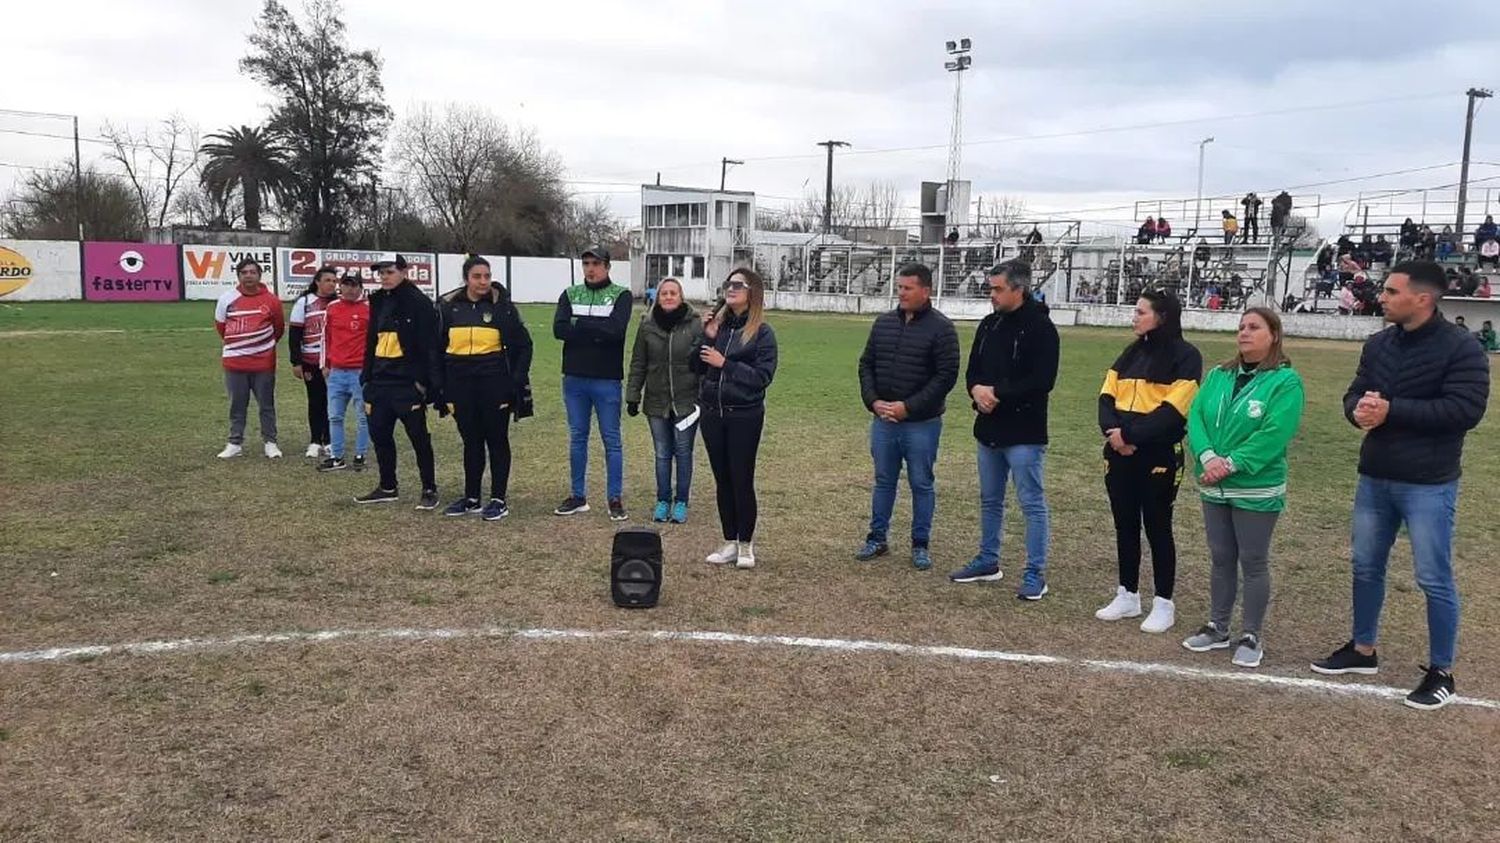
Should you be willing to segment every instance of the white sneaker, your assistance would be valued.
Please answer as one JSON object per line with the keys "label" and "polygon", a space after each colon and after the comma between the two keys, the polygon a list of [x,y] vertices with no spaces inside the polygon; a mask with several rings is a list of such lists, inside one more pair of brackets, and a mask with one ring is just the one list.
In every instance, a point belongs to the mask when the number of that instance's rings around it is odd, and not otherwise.
{"label": "white sneaker", "polygon": [[1095,617],[1100,620],[1115,621],[1125,618],[1131,618],[1138,617],[1141,613],[1139,593],[1127,592],[1124,586],[1117,586],[1117,594],[1109,604],[1095,612]]}
{"label": "white sneaker", "polygon": [[310,459],[322,457],[322,447],[317,444],[310,444],[305,453],[305,457]]}
{"label": "white sneaker", "polygon": [[278,459],[283,457],[283,454],[277,443],[271,442],[264,443],[264,455],[269,459]]}
{"label": "white sneaker", "polygon": [[705,561],[710,564],[719,565],[726,564],[737,560],[739,553],[738,543],[734,542],[726,542],[719,550],[707,556]]}
{"label": "white sneaker", "polygon": [[231,443],[226,445],[224,449],[216,455],[218,459],[229,459],[239,457],[243,454],[243,446]]}
{"label": "white sneaker", "polygon": [[736,567],[740,569],[749,569],[755,567],[756,561],[754,553],[753,542],[740,542],[738,549],[738,553],[736,561]]}
{"label": "white sneaker", "polygon": [[1143,632],[1154,633],[1160,633],[1168,630],[1175,624],[1175,607],[1172,600],[1154,597],[1152,610],[1140,627]]}

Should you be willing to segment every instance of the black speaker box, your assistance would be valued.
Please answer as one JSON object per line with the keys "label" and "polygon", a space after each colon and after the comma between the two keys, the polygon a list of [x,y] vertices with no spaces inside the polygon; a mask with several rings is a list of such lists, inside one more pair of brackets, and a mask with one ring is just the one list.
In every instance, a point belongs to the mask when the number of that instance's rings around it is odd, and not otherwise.
{"label": "black speaker box", "polygon": [[642,527],[621,529],[614,535],[611,563],[611,596],[617,606],[628,608],[648,608],[656,605],[660,597],[663,571],[663,553],[660,533],[656,530]]}

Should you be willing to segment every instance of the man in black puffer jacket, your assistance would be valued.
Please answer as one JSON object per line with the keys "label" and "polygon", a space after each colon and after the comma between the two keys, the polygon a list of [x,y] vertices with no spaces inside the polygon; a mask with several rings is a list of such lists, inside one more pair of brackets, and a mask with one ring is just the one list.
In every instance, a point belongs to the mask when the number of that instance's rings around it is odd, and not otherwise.
{"label": "man in black puffer jacket", "polygon": [[956,330],[949,319],[931,306],[932,276],[929,267],[914,262],[897,271],[899,307],[876,318],[858,365],[862,401],[874,417],[870,431],[870,445],[875,471],[869,534],[855,558],[864,562],[888,553],[887,534],[904,460],[913,497],[912,536],[912,563],[919,571],[931,568],[929,546],[935,506],[934,470],[942,427],[945,398],[957,381],[960,354]]}
{"label": "man in black puffer jacket", "polygon": [[981,518],[979,552],[966,567],[950,574],[950,581],[962,583],[1000,580],[1000,547],[1007,476],[1014,477],[1018,499],[1025,518],[1026,569],[1017,593],[1021,599],[1038,600],[1046,594],[1045,572],[1050,534],[1049,514],[1043,488],[1043,457],[1048,439],[1048,401],[1058,373],[1059,338],[1046,306],[1031,295],[1030,266],[1015,260],[992,268],[988,281],[993,312],[980,323],[968,362],[966,385],[977,412],[973,431],[978,444]]}
{"label": "man in black puffer jacket", "polygon": [[1312,667],[1324,674],[1377,673],[1376,643],[1389,553],[1401,526],[1405,526],[1411,539],[1417,583],[1426,596],[1430,657],[1422,683],[1405,699],[1409,707],[1427,710],[1443,707],[1456,696],[1452,670],[1460,613],[1450,554],[1462,450],[1465,434],[1482,420],[1489,397],[1489,367],[1486,353],[1471,334],[1447,321],[1437,309],[1447,283],[1440,265],[1427,261],[1410,261],[1392,267],[1380,297],[1386,320],[1395,324],[1366,340],[1355,377],[1344,397],[1345,417],[1364,431],[1353,517],[1353,637],[1347,644]]}

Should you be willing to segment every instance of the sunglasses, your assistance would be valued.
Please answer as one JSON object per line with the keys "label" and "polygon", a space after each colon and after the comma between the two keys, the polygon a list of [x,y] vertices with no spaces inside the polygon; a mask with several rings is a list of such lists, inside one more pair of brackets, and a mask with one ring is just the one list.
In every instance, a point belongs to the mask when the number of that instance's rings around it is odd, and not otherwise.
{"label": "sunglasses", "polygon": [[732,280],[724,283],[722,288],[726,291],[741,291],[749,289],[749,285],[747,282],[740,280]]}

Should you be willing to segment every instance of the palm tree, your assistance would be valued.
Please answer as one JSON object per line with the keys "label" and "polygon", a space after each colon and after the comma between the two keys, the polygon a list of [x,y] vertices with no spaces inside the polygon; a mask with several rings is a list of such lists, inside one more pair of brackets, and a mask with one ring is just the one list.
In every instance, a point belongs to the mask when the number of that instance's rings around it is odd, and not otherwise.
{"label": "palm tree", "polygon": [[227,192],[238,186],[242,191],[246,229],[260,231],[260,213],[263,201],[272,198],[283,200],[294,187],[294,174],[287,162],[289,153],[271,133],[247,125],[206,136],[202,151],[208,159],[201,172],[201,183],[210,193]]}

